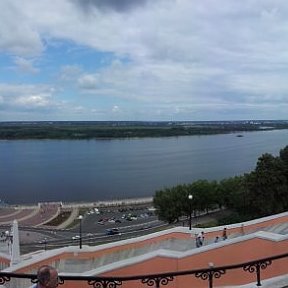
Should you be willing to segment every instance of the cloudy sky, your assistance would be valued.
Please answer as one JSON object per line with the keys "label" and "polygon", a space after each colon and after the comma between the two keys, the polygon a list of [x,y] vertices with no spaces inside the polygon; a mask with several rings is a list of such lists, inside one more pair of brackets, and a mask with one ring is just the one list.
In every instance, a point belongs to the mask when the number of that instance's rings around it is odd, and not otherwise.
{"label": "cloudy sky", "polygon": [[0,121],[33,120],[232,120],[255,119],[288,119],[288,0],[98,0],[0,0]]}

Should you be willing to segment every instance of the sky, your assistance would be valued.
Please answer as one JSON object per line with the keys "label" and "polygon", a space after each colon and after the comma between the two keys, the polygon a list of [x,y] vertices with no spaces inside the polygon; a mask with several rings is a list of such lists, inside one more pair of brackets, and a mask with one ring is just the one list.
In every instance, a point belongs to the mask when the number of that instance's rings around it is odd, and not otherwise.
{"label": "sky", "polygon": [[269,119],[273,120],[288,119],[288,0],[98,0],[0,0],[0,121],[108,121],[179,121]]}

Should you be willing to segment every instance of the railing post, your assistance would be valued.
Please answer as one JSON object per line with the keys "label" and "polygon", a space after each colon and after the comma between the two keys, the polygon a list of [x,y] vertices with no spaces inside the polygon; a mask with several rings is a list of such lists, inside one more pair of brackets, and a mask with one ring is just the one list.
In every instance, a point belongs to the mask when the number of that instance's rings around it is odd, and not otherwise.
{"label": "railing post", "polygon": [[210,271],[209,274],[209,288],[213,288],[213,271]]}
{"label": "railing post", "polygon": [[213,267],[214,267],[214,263],[210,262],[209,261],[208,265],[211,270],[210,272],[209,270],[209,288],[213,288],[213,277],[214,271],[212,271]]}
{"label": "railing post", "polygon": [[214,268],[214,263],[210,262],[209,264],[208,262],[209,270],[210,271],[206,271],[195,273],[195,277],[197,278],[201,278],[203,280],[207,280],[208,278],[208,286],[209,288],[213,288],[213,278],[217,278],[217,279],[221,277],[222,275],[226,273],[226,270],[224,269],[220,269]]}
{"label": "railing post", "polygon": [[261,284],[260,269],[260,265],[259,262],[256,266],[256,270],[257,280],[257,286],[263,286]]}
{"label": "railing post", "polygon": [[256,286],[262,286],[261,281],[261,275],[260,270],[262,269],[266,269],[267,267],[267,266],[271,265],[272,261],[273,260],[264,260],[266,261],[261,261],[248,265],[243,266],[243,270],[251,273],[255,273],[256,272],[257,283]]}

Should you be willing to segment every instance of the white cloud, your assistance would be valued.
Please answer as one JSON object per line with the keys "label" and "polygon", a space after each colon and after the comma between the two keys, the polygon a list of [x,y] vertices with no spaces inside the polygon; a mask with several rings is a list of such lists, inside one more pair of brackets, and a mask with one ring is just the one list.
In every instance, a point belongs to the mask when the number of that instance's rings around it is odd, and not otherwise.
{"label": "white cloud", "polygon": [[[224,72],[220,69],[214,69],[202,67],[198,65],[191,66],[187,66],[181,63],[172,65],[169,63],[154,62],[140,65],[134,64],[120,64],[111,66],[101,70],[94,74],[83,74],[78,80],[78,84],[83,93],[112,96],[132,100],[139,100],[152,103],[155,102],[172,102],[176,101],[194,103],[200,93],[207,99],[211,97],[213,93],[208,86],[211,78],[221,76]],[[207,86],[203,86],[203,83],[207,83]]]}
{"label": "white cloud", "polygon": [[[18,56],[14,58],[14,62],[20,70],[34,73],[38,71],[30,57],[38,56],[45,57],[54,41],[66,41],[71,44],[87,47],[93,50],[112,53],[117,60],[105,66],[86,69],[75,61],[62,67],[58,74],[61,81],[63,91],[74,86],[73,98],[80,101],[74,105],[85,108],[91,104],[93,112],[98,115],[105,111],[98,101],[110,98],[117,103],[122,100],[131,103],[129,108],[119,104],[123,118],[125,111],[134,115],[146,114],[138,103],[151,107],[151,116],[164,117],[170,113],[188,119],[189,113],[205,120],[213,109],[217,113],[223,111],[232,117],[246,115],[246,110],[253,115],[262,115],[263,108],[276,119],[280,105],[288,102],[288,87],[286,80],[288,57],[288,2],[284,0],[265,0],[261,1],[247,0],[240,1],[222,0],[177,0],[141,1],[136,4],[132,1],[124,1],[121,7],[117,1],[111,0],[99,6],[93,1],[87,1],[85,8],[82,1],[74,0],[53,1],[49,0],[27,0],[24,5],[22,0],[2,0],[0,4],[0,51]],[[35,90],[25,94],[19,90],[19,96],[13,95],[11,99],[2,94],[2,103],[19,106],[44,107],[61,102],[60,98],[56,101],[45,89],[34,86]],[[81,96],[77,96],[80,90]]]}
{"label": "white cloud", "polygon": [[59,79],[62,81],[74,81],[81,73],[81,68],[75,65],[67,65],[62,67],[61,67],[59,75]]}
{"label": "white cloud", "polygon": [[[202,1],[195,0],[169,1],[150,1],[140,9],[128,9],[126,13],[104,12],[96,9],[81,10],[75,1],[63,0],[55,3],[48,0],[37,1],[33,0],[26,1],[24,6],[22,0],[5,0],[0,2],[1,8],[1,26],[4,35],[9,35],[8,31],[21,32],[21,35],[11,35],[11,41],[7,40],[5,45],[9,50],[9,42],[11,51],[16,51],[14,44],[18,47],[29,50],[33,47],[35,51],[39,51],[39,38],[48,40],[54,38],[71,40],[100,50],[129,55],[132,59],[140,61],[150,59],[162,60],[166,59],[184,62],[213,61],[217,63],[218,59],[212,59],[216,56],[220,56],[222,62],[225,51],[229,57],[226,61],[232,60],[238,61],[251,54],[249,58],[257,56],[257,50],[264,58],[274,44],[288,47],[287,39],[282,33],[288,30],[287,21],[284,17],[288,4],[284,1],[269,0],[258,2],[247,0],[241,2],[224,0],[220,3],[212,0]],[[277,44],[269,41],[274,37],[278,39]],[[18,29],[14,29],[13,23],[17,23]],[[31,43],[27,48],[25,43]],[[259,43],[267,45],[258,46]],[[33,42],[33,37],[38,40]]]}
{"label": "white cloud", "polygon": [[119,110],[119,106],[115,105],[114,105],[112,109],[112,112],[116,113],[119,112],[120,108]]}
{"label": "white cloud", "polygon": [[78,80],[79,87],[83,89],[89,90],[93,89],[92,90],[97,88],[97,84],[99,81],[97,79],[97,75],[91,75],[88,74],[81,76]]}
{"label": "white cloud", "polygon": [[14,60],[14,62],[16,66],[16,70],[20,70],[18,71],[25,73],[30,73],[34,74],[38,72],[40,70],[36,68],[35,68],[33,64],[33,62],[34,61],[30,60],[20,57],[15,57]]}
{"label": "white cloud", "polygon": [[288,101],[287,95],[288,87],[287,77],[283,74],[278,75],[273,73],[261,73],[255,74],[249,73],[251,74],[244,74],[232,75],[229,82],[231,86],[230,88],[234,91],[242,93],[246,98],[252,102],[255,102],[255,100],[262,103],[267,102],[276,102]]}
{"label": "white cloud", "polygon": [[49,97],[46,96],[48,95],[39,94],[38,95],[22,96],[15,98],[14,102],[15,104],[20,106],[29,108],[42,107],[47,107],[47,106],[49,103]]}
{"label": "white cloud", "polygon": [[43,47],[41,37],[34,24],[30,22],[21,10],[26,6],[22,3],[21,4],[17,1],[4,0],[0,2],[0,16],[1,20],[0,31],[0,50],[11,53],[15,55],[26,56],[31,56],[38,55],[43,51]]}
{"label": "white cloud", "polygon": [[16,85],[0,84],[0,96],[2,99],[1,105],[2,109],[7,110],[11,109],[11,107],[16,107],[16,109],[31,110],[41,108],[41,109],[45,108],[46,109],[56,108],[61,104],[56,102],[53,98],[53,90],[51,87],[44,85]]}

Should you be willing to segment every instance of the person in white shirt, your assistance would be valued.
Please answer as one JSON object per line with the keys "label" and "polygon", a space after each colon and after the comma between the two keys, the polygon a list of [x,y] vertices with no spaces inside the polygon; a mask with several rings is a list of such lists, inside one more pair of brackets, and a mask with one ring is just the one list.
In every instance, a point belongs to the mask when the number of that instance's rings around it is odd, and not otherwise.
{"label": "person in white shirt", "polygon": [[196,241],[196,245],[197,247],[201,247],[204,243],[204,233],[203,231],[201,232],[197,235]]}

